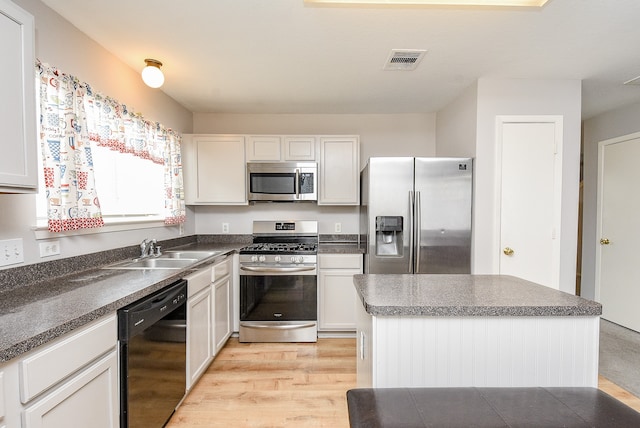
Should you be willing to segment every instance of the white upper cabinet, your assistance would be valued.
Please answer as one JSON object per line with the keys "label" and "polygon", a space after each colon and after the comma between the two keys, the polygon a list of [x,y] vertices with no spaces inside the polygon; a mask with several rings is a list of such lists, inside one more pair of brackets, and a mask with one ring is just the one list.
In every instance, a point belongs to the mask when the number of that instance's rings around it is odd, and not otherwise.
{"label": "white upper cabinet", "polygon": [[37,133],[35,99],[34,17],[8,0],[0,0],[0,54],[3,64],[0,68],[0,100],[0,127],[2,134],[0,141],[0,149],[3,153],[0,157],[0,192],[15,193],[29,193],[37,191]]}
{"label": "white upper cabinet", "polygon": [[290,136],[269,135],[265,136],[248,136],[246,143],[246,153],[247,161],[262,161],[269,162],[292,161],[311,161],[315,160],[316,154],[316,138],[313,136]]}
{"label": "white upper cabinet", "polygon": [[234,205],[247,205],[246,181],[245,150],[245,137],[235,135],[190,135],[183,135],[182,152],[185,198],[187,204]]}
{"label": "white upper cabinet", "polygon": [[247,183],[246,162],[301,162],[314,161],[318,163],[318,205],[359,205],[359,156],[359,137],[354,135],[341,136],[331,135],[320,136],[308,135],[297,136],[293,135],[230,135],[184,134],[182,145],[182,155],[185,195],[187,205],[247,205]]}
{"label": "white upper cabinet", "polygon": [[319,173],[319,190],[318,205],[359,205],[360,196],[359,175],[359,138],[355,136],[327,136],[319,138],[320,146]]}
{"label": "white upper cabinet", "polygon": [[283,141],[284,161],[311,161],[315,160],[316,152],[316,138],[313,136],[285,136]]}
{"label": "white upper cabinet", "polygon": [[247,138],[246,147],[247,161],[281,161],[281,136],[248,136]]}

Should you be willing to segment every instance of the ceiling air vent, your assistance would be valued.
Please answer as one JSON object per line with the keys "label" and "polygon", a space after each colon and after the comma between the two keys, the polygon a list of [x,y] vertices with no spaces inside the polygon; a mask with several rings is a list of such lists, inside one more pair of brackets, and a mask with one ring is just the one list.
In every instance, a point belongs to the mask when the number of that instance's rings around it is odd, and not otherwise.
{"label": "ceiling air vent", "polygon": [[427,50],[393,49],[386,62],[383,68],[385,70],[401,70],[406,71],[415,70],[417,66],[425,55],[426,51]]}

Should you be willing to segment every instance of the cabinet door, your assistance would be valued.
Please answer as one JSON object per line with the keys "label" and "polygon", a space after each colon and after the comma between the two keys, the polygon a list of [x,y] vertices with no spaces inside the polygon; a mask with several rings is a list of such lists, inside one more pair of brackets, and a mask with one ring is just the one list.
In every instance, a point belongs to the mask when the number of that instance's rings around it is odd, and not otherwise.
{"label": "cabinet door", "polygon": [[0,373],[0,420],[2,420],[5,416],[5,406],[4,389],[5,391],[4,382],[4,374],[1,370]]}
{"label": "cabinet door", "polygon": [[311,136],[288,136],[284,138],[283,150],[284,148],[284,161],[311,161],[315,160],[315,152],[316,150],[315,137]]}
{"label": "cabinet door", "polygon": [[247,161],[280,161],[282,157],[281,150],[281,136],[248,136],[246,145]]}
{"label": "cabinet door", "polygon": [[114,350],[49,393],[24,410],[23,419],[25,428],[57,428],[70,426],[100,428],[115,428],[119,426],[119,394],[117,373],[118,369],[117,351]]}
{"label": "cabinet door", "polygon": [[231,136],[185,135],[183,141],[183,168],[185,184],[185,196],[187,204],[247,205],[244,136]]}
{"label": "cabinet door", "polygon": [[319,194],[318,205],[359,205],[359,138],[354,136],[346,137],[320,137]]}
{"label": "cabinet door", "polygon": [[225,344],[231,333],[231,314],[230,310],[231,288],[231,277],[227,277],[216,282],[213,287],[214,291],[214,303],[215,301],[214,320],[215,354],[217,353]]}
{"label": "cabinet door", "polygon": [[190,297],[187,303],[187,382],[186,389],[189,390],[206,370],[213,357],[212,350],[212,332],[211,321],[212,317],[211,294],[211,288],[209,287],[194,296]]}
{"label": "cabinet door", "polygon": [[10,1],[0,0],[0,55],[3,59],[3,64],[0,68],[0,98],[5,107],[0,115],[0,127],[2,134],[0,141],[0,149],[3,153],[0,157],[0,192],[19,193],[34,192],[37,187],[37,163],[36,159],[37,139],[36,111],[35,107],[34,36],[34,21],[33,17]]}
{"label": "cabinet door", "polygon": [[353,275],[362,273],[363,263],[363,256],[359,254],[320,254],[318,258],[319,266],[319,329],[327,331],[354,331],[356,327],[356,320],[355,305],[357,301],[357,295],[353,282]]}
{"label": "cabinet door", "polygon": [[355,331],[356,327],[356,317],[355,313],[356,293],[353,281],[353,275],[361,273],[361,271],[357,270],[344,269],[340,270],[320,271],[319,276],[319,298],[320,296],[319,330],[340,331]]}

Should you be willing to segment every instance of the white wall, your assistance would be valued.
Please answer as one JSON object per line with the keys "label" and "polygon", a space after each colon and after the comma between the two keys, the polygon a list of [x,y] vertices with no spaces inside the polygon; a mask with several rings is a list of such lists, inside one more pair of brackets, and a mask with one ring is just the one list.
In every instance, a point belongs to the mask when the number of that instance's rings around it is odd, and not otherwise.
{"label": "white wall", "polygon": [[497,196],[495,190],[495,142],[495,123],[497,115],[559,115],[563,117],[563,172],[561,216],[560,271],[560,290],[575,294],[577,242],[577,227],[580,151],[581,111],[581,83],[577,80],[530,80],[508,79],[479,79],[478,84],[478,107],[474,207],[474,237],[473,272],[479,274],[497,272],[500,249],[495,239],[498,232],[493,228]]}
{"label": "white wall", "polygon": [[[360,167],[364,166],[368,158],[374,156],[435,156],[435,114],[342,114],[338,115],[330,114],[214,114],[194,113],[193,133],[240,134],[353,134],[360,136]],[[224,207],[202,206],[195,208],[196,218],[196,234],[221,233],[223,222],[230,223],[230,233],[250,234],[253,220],[270,220],[286,218],[319,220],[320,233],[327,234],[334,233],[335,222],[341,222],[343,234],[358,234],[358,207],[327,207],[301,203],[303,204],[258,204],[245,207]]]}
{"label": "white wall", "polygon": [[584,121],[583,126],[583,148],[584,152],[583,165],[583,218],[581,296],[594,300],[595,294],[595,272],[596,252],[600,237],[596,236],[597,228],[597,200],[598,142],[640,131],[640,103],[610,111]]}
{"label": "white wall", "polygon": [[436,125],[436,156],[459,157],[475,157],[476,151],[477,119],[478,97],[478,92],[477,83],[474,83],[452,102],[443,109],[437,112]]}
{"label": "white wall", "polygon": [[[148,88],[141,82],[139,71],[133,70],[38,0],[14,0],[14,2],[34,16],[36,27],[36,57],[42,61],[58,68],[66,73],[71,74],[88,83],[97,91],[117,99],[150,120],[157,121],[181,133],[191,132],[192,122],[192,114],[161,91]],[[25,249],[25,264],[51,260],[52,258],[41,259],[39,256],[38,247],[32,228],[35,224],[35,195],[13,195],[1,194],[0,199],[0,239],[23,238]],[[159,239],[166,239],[180,235],[179,227],[167,228],[166,227],[128,232],[118,232],[77,236],[60,239],[61,255],[54,258],[67,257],[135,244],[144,238],[150,236]],[[193,213],[191,213],[184,233],[193,233],[194,226]],[[141,58],[142,67],[144,58]]]}

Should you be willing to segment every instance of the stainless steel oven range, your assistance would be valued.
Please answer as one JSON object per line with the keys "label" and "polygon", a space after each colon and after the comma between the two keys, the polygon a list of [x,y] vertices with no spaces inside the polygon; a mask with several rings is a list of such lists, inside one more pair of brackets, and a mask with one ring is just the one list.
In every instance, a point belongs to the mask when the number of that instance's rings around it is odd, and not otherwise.
{"label": "stainless steel oven range", "polygon": [[318,226],[316,221],[253,221],[253,244],[240,250],[240,315],[239,342],[317,342],[317,260]]}

